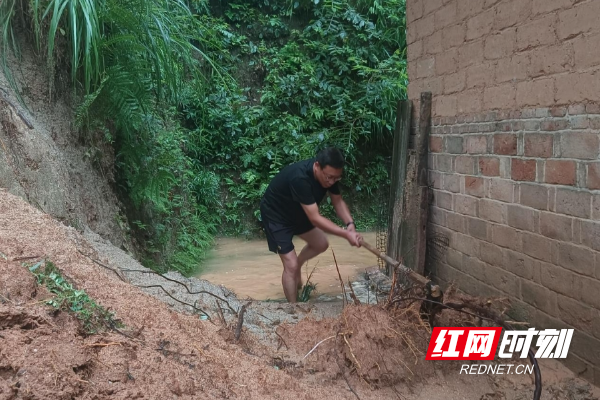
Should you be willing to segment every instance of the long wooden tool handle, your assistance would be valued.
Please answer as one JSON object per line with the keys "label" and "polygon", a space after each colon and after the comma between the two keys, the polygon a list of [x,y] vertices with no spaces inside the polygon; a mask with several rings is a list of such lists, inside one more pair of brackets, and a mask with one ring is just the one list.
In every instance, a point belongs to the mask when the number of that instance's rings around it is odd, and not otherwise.
{"label": "long wooden tool handle", "polygon": [[392,259],[392,258],[378,250],[377,248],[362,240],[361,243],[362,246],[380,258],[407,274],[408,276],[413,282],[418,283],[425,285],[430,281],[426,278],[405,266],[398,261]]}

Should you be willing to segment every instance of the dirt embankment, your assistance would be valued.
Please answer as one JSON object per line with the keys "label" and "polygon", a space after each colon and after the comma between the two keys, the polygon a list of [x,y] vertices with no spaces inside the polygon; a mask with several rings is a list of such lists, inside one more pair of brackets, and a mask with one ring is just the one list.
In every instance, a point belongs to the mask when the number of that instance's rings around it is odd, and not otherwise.
{"label": "dirt embankment", "polygon": [[[198,398],[299,399],[337,398],[384,399],[395,398],[418,399],[532,399],[532,382],[529,376],[495,377],[458,375],[458,365],[431,363],[422,360],[429,333],[414,315],[393,316],[376,306],[347,306],[340,316],[333,317],[338,310],[313,304],[296,306],[241,300],[225,289],[195,279],[187,280],[172,273],[169,278],[186,284],[187,288],[149,272],[119,250],[97,239],[90,242],[74,229],[65,226],[16,197],[0,189],[0,370],[0,399],[147,399]],[[53,310],[43,302],[51,296],[22,263],[45,259],[53,262],[67,280],[114,313],[124,327],[90,335],[84,332],[80,323],[70,312]],[[593,399],[593,390],[557,363],[542,363],[545,399]],[[243,304],[248,304],[238,342],[235,338],[238,319],[236,314]],[[202,309],[212,319],[207,319],[198,309]]]}
{"label": "dirt embankment", "polygon": [[[17,82],[26,107],[21,104],[15,96],[1,70],[0,73],[0,187],[27,200],[30,204],[81,232],[88,228],[108,239],[116,246],[131,249],[130,240],[127,236],[127,223],[111,186],[114,182],[114,157],[112,149],[100,134],[92,132],[84,133],[75,128],[73,122],[75,114],[70,97],[72,89],[55,87],[54,97],[50,97],[46,64],[41,64],[26,40],[21,41],[22,54],[19,60],[9,59],[14,77]],[[61,92],[62,96],[56,96],[56,92]]]}

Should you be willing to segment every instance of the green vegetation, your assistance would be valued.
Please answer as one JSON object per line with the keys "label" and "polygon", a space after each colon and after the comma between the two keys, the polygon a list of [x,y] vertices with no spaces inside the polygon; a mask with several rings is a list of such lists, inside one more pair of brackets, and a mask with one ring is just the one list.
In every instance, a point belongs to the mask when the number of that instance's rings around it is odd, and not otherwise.
{"label": "green vegetation", "polygon": [[57,310],[65,310],[75,315],[81,322],[85,333],[89,335],[117,327],[122,327],[122,324],[116,320],[114,314],[99,305],[82,290],[77,290],[67,281],[62,276],[60,272],[52,262],[48,261],[42,261],[27,267],[35,276],[38,284],[46,287],[55,296],[45,302]]}
{"label": "green vegetation", "polygon": [[[211,245],[215,233],[253,236],[260,232],[258,202],[270,179],[285,165],[314,155],[319,148],[334,144],[344,149],[349,163],[342,184],[360,230],[374,227],[378,197],[389,185],[387,169],[396,102],[406,96],[405,25],[405,0],[297,1],[246,0],[222,1],[188,0],[5,0],[0,7],[3,66],[19,29],[31,32],[40,54],[45,54],[52,77],[68,71],[80,100],[75,122],[86,132],[90,147],[99,139],[111,142],[117,153],[116,169],[121,197],[128,206],[127,216],[147,255],[143,263],[160,271],[171,267],[187,274],[193,272]],[[326,215],[334,215],[331,205],[324,206]]]}

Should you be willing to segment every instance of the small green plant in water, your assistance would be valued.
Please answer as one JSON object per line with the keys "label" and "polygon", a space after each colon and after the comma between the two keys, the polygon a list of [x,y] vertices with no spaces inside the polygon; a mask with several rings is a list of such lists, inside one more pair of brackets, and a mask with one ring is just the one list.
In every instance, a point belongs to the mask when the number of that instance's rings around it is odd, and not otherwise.
{"label": "small green plant in water", "polygon": [[310,280],[316,268],[313,268],[312,272],[309,275],[306,282],[302,287],[298,294],[297,301],[300,302],[308,302],[310,298],[311,293],[316,289],[316,284],[311,282]]}
{"label": "small green plant in water", "polygon": [[56,297],[46,300],[47,304],[58,310],[65,310],[73,314],[81,321],[85,333],[89,335],[108,329],[123,327],[122,323],[115,319],[114,314],[98,304],[92,299],[88,295],[85,291],[75,289],[61,274],[54,264],[49,261],[43,260],[31,265],[24,264],[35,276],[38,284],[46,287]]}

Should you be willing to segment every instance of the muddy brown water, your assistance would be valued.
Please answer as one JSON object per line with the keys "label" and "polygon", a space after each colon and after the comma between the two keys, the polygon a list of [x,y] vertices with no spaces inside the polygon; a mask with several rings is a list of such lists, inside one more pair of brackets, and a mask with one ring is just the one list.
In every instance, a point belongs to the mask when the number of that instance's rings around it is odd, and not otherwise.
{"label": "muddy brown water", "polygon": [[[215,284],[223,285],[234,292],[241,298],[248,297],[258,300],[280,300],[285,298],[281,284],[281,276],[283,269],[280,259],[276,254],[269,252],[266,240],[248,240],[237,238],[218,238],[216,244],[198,277],[209,281]],[[320,295],[336,296],[341,294],[341,288],[332,251],[335,255],[341,276],[345,283],[353,280],[367,268],[377,266],[377,258],[366,249],[351,247],[346,240],[332,235],[328,235],[330,246],[326,252],[311,260],[302,269],[303,281],[306,281],[307,275],[315,269],[310,281],[316,284],[316,292],[310,298],[315,298]],[[376,236],[374,232],[361,233],[365,240],[370,243],[375,244]],[[296,237],[293,241],[298,254],[306,242]]]}

